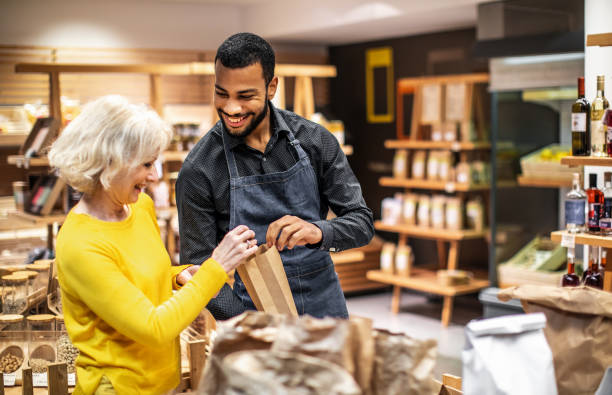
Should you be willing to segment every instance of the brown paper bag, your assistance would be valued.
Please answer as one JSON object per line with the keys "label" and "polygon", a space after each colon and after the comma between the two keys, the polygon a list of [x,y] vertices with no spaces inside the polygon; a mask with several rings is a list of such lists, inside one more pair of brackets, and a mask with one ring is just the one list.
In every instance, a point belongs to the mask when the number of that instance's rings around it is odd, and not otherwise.
{"label": "brown paper bag", "polygon": [[433,378],[433,371],[435,366],[437,354],[437,342],[433,340],[421,341],[402,334],[396,334],[381,330],[374,330],[375,345],[374,372],[372,379],[372,394],[377,395],[429,394],[436,393]]}
{"label": "brown paper bag", "polygon": [[257,309],[268,313],[298,316],[297,311],[289,285],[280,255],[275,247],[269,248],[268,249],[265,244],[260,246],[256,254],[251,258],[237,268],[237,270],[247,290]]}
{"label": "brown paper bag", "polygon": [[524,309],[527,313],[540,312],[546,314],[547,322],[544,332],[553,354],[553,361],[559,395],[570,395],[593,394],[598,387],[607,367],[612,365],[612,293],[588,287],[560,287],[525,285],[505,289],[499,292],[498,298],[503,301],[516,298],[521,300]]}

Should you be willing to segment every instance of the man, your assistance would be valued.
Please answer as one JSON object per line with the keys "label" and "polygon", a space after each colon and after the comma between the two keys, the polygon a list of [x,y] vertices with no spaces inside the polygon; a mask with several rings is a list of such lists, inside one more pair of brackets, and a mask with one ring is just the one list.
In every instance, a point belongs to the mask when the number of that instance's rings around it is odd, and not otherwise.
{"label": "man", "polygon": [[[215,82],[214,105],[221,120],[199,141],[186,158],[177,181],[176,196],[179,215],[181,263],[199,264],[206,259],[228,230],[242,223],[255,231],[258,244],[275,245],[280,252],[298,312],[318,317],[348,317],[346,303],[328,251],[344,250],[367,244],[373,236],[372,214],[365,204],[359,184],[334,136],[322,127],[293,113],[275,108],[270,101],[274,97],[279,79],[274,76],[275,56],[271,46],[260,37],[249,33],[239,33],[228,38],[218,49],[215,59]],[[226,285],[208,307],[217,319],[226,319],[245,310],[255,308],[238,274],[233,290]],[[331,220],[325,220],[329,207],[339,216]]]}

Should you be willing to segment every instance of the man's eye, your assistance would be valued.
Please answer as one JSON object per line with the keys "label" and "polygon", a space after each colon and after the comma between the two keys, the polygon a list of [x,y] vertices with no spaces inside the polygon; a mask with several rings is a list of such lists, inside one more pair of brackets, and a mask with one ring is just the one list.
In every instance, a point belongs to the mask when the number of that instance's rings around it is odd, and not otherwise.
{"label": "man's eye", "polygon": [[241,95],[240,98],[244,100],[248,100],[253,98],[255,96],[253,95]]}
{"label": "man's eye", "polygon": [[223,97],[227,97],[227,94],[222,92],[216,91],[215,93],[219,96]]}

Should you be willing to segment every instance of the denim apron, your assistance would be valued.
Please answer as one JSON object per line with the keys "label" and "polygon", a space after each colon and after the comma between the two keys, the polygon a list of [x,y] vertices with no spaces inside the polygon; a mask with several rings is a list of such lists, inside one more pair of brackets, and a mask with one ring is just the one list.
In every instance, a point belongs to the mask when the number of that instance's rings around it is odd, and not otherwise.
{"label": "denim apron", "polygon": [[[320,197],[315,173],[306,154],[292,133],[288,133],[289,143],[298,155],[298,162],[286,171],[253,176],[239,177],[234,155],[229,146],[225,130],[222,134],[226,159],[230,176],[230,230],[243,223],[255,232],[258,245],[265,244],[268,225],[286,215],[292,215],[309,222],[320,221]],[[327,316],[342,318],[348,318],[346,303],[331,257],[327,251],[300,246],[296,246],[291,250],[285,248],[280,254],[299,315],[307,314],[320,318]],[[255,310],[255,306],[250,298],[242,281],[236,272],[235,277],[234,292],[247,308]]]}

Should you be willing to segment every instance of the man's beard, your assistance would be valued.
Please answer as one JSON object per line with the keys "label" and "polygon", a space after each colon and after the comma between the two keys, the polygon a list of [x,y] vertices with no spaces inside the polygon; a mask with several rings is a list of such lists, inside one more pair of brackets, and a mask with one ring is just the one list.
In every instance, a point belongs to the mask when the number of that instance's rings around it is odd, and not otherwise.
{"label": "man's beard", "polygon": [[266,92],[265,103],[264,107],[259,114],[255,115],[253,119],[250,124],[246,126],[245,130],[241,132],[235,133],[237,132],[232,132],[230,128],[225,124],[225,121],[222,115],[224,113],[220,110],[218,110],[219,118],[220,118],[225,129],[231,136],[243,138],[251,134],[261,123],[265,118],[267,114],[268,110],[268,96]]}

